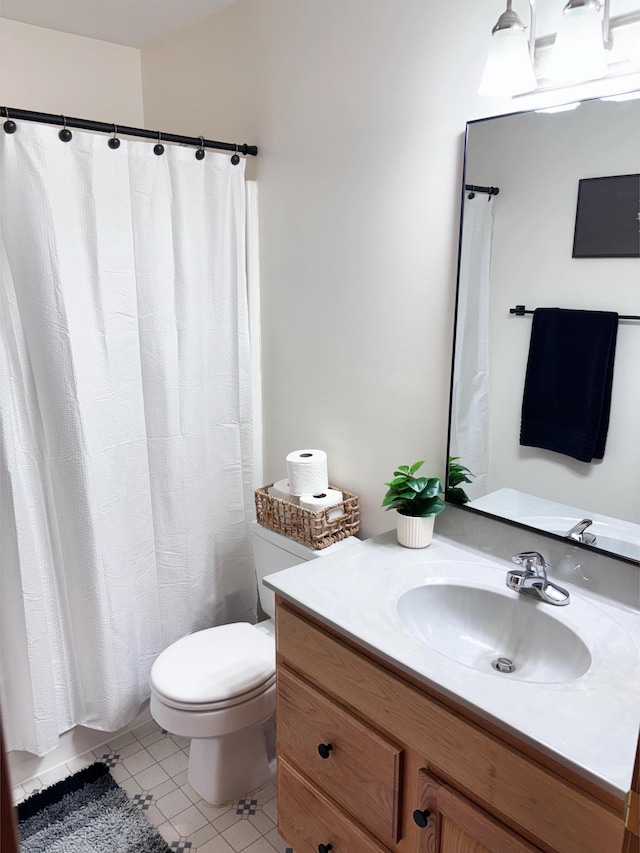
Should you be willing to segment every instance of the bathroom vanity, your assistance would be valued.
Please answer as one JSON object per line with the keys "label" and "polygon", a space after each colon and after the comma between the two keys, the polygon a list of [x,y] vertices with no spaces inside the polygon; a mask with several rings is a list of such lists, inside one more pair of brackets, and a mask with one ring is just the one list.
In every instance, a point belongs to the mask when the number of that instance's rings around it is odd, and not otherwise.
{"label": "bathroom vanity", "polygon": [[[503,580],[508,567],[441,539],[423,551],[403,550],[389,533],[316,566],[294,567],[266,580],[278,597],[277,626],[278,825],[280,834],[297,853],[437,853],[516,853],[539,850],[557,853],[616,853],[623,850],[625,795],[629,787],[640,722],[639,615],[632,609],[586,598],[573,590],[570,605],[556,608],[507,589]],[[510,652],[517,666],[514,673],[499,673],[489,665],[495,651]],[[613,651],[615,663],[606,667],[607,652]]]}

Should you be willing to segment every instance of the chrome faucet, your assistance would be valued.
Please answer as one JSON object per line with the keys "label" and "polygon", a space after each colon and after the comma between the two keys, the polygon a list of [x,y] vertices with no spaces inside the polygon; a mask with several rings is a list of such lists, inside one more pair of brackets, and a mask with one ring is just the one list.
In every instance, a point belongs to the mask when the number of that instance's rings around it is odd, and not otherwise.
{"label": "chrome faucet", "polygon": [[567,537],[584,544],[595,545],[597,540],[595,534],[585,532],[587,527],[588,527],[593,523],[592,519],[585,518],[572,527],[565,535]]}
{"label": "chrome faucet", "polygon": [[524,594],[532,595],[549,604],[560,606],[567,605],[571,599],[568,591],[549,581],[547,575],[548,564],[543,556],[537,552],[523,552],[512,556],[512,562],[523,566],[523,570],[511,570],[507,572],[506,585],[511,589]]}

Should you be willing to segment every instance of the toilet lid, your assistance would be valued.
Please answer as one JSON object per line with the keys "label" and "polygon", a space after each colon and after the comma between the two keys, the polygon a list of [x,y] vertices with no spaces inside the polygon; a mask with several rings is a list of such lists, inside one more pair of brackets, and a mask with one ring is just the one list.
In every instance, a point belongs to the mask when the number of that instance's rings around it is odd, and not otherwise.
{"label": "toilet lid", "polygon": [[266,688],[273,679],[275,671],[275,644],[273,638],[248,623],[234,623],[196,632],[177,641],[162,652],[152,666],[150,680],[152,689],[169,700],[184,705],[210,705],[214,703],[224,703],[244,694]]}

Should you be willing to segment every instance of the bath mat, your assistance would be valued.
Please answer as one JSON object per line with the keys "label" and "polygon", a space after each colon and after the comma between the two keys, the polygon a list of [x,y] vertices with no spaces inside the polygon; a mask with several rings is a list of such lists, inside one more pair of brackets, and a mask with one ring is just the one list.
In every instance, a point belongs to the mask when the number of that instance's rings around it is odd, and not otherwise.
{"label": "bath mat", "polygon": [[97,762],[42,791],[31,796],[17,807],[18,823],[22,853],[169,853],[170,849],[156,828],[149,823],[143,814],[129,799],[125,791],[118,786],[105,763]]}

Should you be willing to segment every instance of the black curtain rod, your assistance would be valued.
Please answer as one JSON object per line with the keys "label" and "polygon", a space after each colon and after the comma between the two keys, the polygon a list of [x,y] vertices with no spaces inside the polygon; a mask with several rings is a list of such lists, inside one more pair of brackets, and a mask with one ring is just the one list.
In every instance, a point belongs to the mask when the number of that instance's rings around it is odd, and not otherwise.
{"label": "black curtain rod", "polygon": [[491,196],[497,196],[500,190],[496,187],[481,186],[469,184],[465,184],[465,191],[470,191],[474,192],[485,193]]}
{"label": "black curtain rod", "polygon": [[235,152],[239,154],[256,156],[258,152],[257,146],[253,145],[228,143],[150,130],[53,114],[4,107],[0,107],[0,113],[8,119],[30,121],[70,127],[112,134],[113,133],[155,140],[159,142],[171,142],[180,144]]}
{"label": "black curtain rod", "polygon": [[[532,315],[535,313],[534,310],[527,310],[524,305],[516,305],[515,307],[510,309],[510,313],[517,316]],[[640,320],[640,316],[636,315],[618,315],[618,320],[632,320],[636,321]]]}

